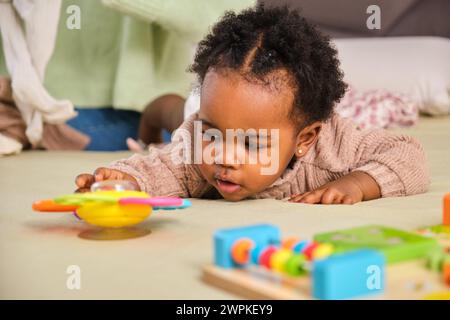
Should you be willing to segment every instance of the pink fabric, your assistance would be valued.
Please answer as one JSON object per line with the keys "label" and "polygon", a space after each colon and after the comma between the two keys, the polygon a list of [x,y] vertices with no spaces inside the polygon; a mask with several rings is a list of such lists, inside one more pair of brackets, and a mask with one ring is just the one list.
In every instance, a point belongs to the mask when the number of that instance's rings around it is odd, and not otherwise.
{"label": "pink fabric", "polygon": [[375,90],[360,92],[350,87],[341,101],[335,108],[335,111],[344,118],[351,118],[361,129],[376,128],[406,127],[414,125],[418,122],[419,112],[418,105],[412,101],[409,97],[403,94],[391,92],[386,90]]}

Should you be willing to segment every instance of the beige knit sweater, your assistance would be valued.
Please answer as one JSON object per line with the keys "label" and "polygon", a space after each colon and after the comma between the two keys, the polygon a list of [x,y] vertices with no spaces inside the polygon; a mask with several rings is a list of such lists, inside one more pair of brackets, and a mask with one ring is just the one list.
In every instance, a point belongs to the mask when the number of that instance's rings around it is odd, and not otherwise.
{"label": "beige knit sweater", "polygon": [[[429,176],[426,159],[422,146],[413,138],[403,135],[394,135],[384,130],[361,130],[356,127],[351,120],[342,118],[334,114],[323,126],[316,144],[308,153],[298,160],[289,168],[271,185],[265,190],[251,197],[254,198],[266,198],[283,199],[292,195],[316,189],[327,183],[356,170],[365,172],[372,176],[380,186],[382,197],[411,195],[426,192],[429,185]],[[135,177],[141,189],[152,195],[203,198],[216,198],[221,197],[213,186],[209,185],[203,177],[195,164],[174,163],[171,151],[180,149],[180,142],[173,142],[160,149],[151,147],[147,155],[136,154],[127,159],[117,161],[111,164],[110,168],[122,171]],[[184,122],[180,128],[186,129],[193,136],[193,121],[197,119],[198,114],[194,114]]]}

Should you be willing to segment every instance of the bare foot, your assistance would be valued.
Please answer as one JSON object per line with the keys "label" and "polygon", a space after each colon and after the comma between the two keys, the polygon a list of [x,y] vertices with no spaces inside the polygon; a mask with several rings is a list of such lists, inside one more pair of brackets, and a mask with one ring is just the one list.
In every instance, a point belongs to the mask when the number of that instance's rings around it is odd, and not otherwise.
{"label": "bare foot", "polygon": [[141,141],[137,141],[131,138],[127,138],[126,143],[130,151],[132,151],[138,153],[144,152],[147,148],[147,146],[143,143]]}

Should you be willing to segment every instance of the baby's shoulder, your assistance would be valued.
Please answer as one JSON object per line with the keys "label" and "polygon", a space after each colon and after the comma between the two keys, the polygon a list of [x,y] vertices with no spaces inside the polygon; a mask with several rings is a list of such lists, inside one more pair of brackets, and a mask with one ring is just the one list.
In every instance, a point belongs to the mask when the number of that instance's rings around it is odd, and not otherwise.
{"label": "baby's shoulder", "polygon": [[323,133],[322,136],[329,135],[335,137],[344,134],[354,134],[354,133],[358,134],[364,131],[350,118],[346,118],[334,112],[323,124],[321,133]]}

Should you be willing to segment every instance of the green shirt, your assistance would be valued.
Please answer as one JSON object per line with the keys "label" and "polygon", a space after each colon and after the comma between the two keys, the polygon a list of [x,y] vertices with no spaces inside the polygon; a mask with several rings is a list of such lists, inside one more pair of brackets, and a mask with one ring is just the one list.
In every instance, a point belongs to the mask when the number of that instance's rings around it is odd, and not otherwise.
{"label": "green shirt", "polygon": [[[196,44],[207,33],[210,26],[216,22],[225,10],[240,10],[254,4],[254,0],[188,0],[103,0],[105,7],[101,1],[83,0],[63,0],[54,52],[47,67],[44,84],[51,95],[59,99],[69,99],[78,107],[99,107],[112,106],[116,108],[142,111],[146,104],[162,94],[171,93],[187,96],[194,76],[186,71],[192,60]],[[73,14],[65,12],[70,5],[77,5],[80,9],[80,29],[70,29],[66,27],[66,20]],[[0,50],[0,74],[7,74],[2,50]]]}

